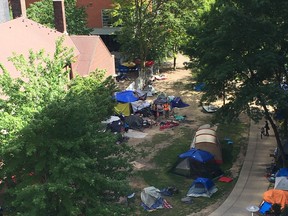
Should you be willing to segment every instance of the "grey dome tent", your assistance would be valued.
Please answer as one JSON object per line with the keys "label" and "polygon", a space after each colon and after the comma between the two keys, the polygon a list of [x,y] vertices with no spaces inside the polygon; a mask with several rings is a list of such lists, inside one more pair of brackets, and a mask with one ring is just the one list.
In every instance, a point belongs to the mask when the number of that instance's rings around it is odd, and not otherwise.
{"label": "grey dome tent", "polygon": [[274,189],[282,190],[286,190],[287,192],[288,188],[288,177],[286,176],[279,176],[281,177],[276,177],[275,180]]}

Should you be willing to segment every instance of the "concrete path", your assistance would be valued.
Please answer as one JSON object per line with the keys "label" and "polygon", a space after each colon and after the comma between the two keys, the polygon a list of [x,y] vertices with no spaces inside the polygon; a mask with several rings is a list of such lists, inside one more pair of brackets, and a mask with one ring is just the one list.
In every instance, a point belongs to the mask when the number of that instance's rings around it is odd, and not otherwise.
{"label": "concrete path", "polygon": [[234,188],[231,193],[221,206],[208,216],[251,216],[251,213],[245,209],[249,206],[254,205],[258,206],[261,202],[263,193],[268,189],[269,183],[264,176],[266,172],[266,166],[270,164],[273,160],[269,156],[274,150],[276,146],[276,141],[274,135],[270,131],[270,136],[266,137],[260,138],[260,127],[264,126],[264,122],[260,122],[259,124],[255,124],[251,121],[247,151],[245,159],[237,182]]}

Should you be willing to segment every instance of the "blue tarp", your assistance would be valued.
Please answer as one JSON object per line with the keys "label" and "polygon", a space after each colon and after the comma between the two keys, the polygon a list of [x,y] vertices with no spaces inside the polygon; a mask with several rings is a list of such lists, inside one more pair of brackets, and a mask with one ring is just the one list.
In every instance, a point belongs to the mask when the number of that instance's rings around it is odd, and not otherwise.
{"label": "blue tarp", "polygon": [[177,107],[178,108],[183,108],[189,106],[189,104],[184,103],[180,97],[175,97],[172,101],[171,99],[170,105],[171,103],[171,108]]}
{"label": "blue tarp", "polygon": [[140,69],[137,67],[128,67],[123,65],[119,65],[117,68],[117,71],[121,73],[125,73],[133,71],[137,71]]}
{"label": "blue tarp", "polygon": [[115,94],[115,98],[118,102],[125,103],[135,102],[135,101],[139,100],[139,98],[135,96],[134,91],[128,90],[124,90],[126,91],[116,92]]}
{"label": "blue tarp", "polygon": [[272,206],[272,204],[264,201],[261,205],[259,211],[261,214],[265,215],[266,212],[269,211]]}
{"label": "blue tarp", "polygon": [[275,177],[278,177],[285,176],[283,177],[288,176],[288,168],[280,168],[278,172],[276,173]]}
{"label": "blue tarp", "polygon": [[191,158],[202,163],[204,163],[208,161],[209,161],[215,157],[210,153],[206,151],[194,148],[192,148],[186,152],[183,153],[178,156],[181,158]]}
{"label": "blue tarp", "polygon": [[199,83],[195,85],[194,90],[197,91],[203,91],[203,90],[205,86],[205,84],[203,83]]}

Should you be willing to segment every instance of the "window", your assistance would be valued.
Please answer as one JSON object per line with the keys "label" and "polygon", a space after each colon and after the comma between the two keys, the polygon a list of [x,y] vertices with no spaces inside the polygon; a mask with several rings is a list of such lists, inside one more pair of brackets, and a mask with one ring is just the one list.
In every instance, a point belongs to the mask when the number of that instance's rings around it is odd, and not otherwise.
{"label": "window", "polygon": [[102,27],[112,27],[113,23],[112,18],[112,10],[110,9],[103,9],[102,12]]}

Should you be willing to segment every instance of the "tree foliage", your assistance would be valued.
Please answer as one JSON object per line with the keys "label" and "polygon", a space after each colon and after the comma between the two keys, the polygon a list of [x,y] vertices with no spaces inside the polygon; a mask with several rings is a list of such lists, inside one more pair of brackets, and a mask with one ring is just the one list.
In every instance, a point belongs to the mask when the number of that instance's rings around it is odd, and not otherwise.
{"label": "tree foliage", "polygon": [[117,135],[103,131],[101,121],[110,116],[113,112],[114,102],[111,97],[115,89],[115,84],[110,78],[102,80],[103,74],[96,72],[86,77],[77,77],[71,81],[68,80],[68,72],[66,68],[72,60],[72,51],[62,47],[61,39],[57,44],[55,53],[53,57],[49,56],[43,51],[35,52],[31,51],[28,60],[22,55],[15,55],[10,59],[22,75],[21,79],[11,77],[5,69],[0,76],[0,87],[2,96],[0,102],[1,111],[0,115],[1,159],[3,164],[0,170],[0,178],[5,181],[2,185],[5,191],[4,208],[12,210],[10,215],[110,215],[116,212],[122,213],[128,211],[115,204],[120,195],[127,195],[129,188],[126,179],[129,174],[131,166],[129,162],[132,151],[126,144],[116,145]]}
{"label": "tree foliage", "polygon": [[[87,28],[87,15],[85,9],[86,8],[76,6],[76,0],[65,0],[64,5],[65,3],[65,11],[67,28],[67,32],[71,35],[88,35],[91,31],[91,29]],[[40,1],[36,1],[35,3],[31,4],[29,8],[27,8],[27,17],[35,21],[51,28],[55,28],[54,17],[53,5],[53,1],[49,0],[44,0]]]}
{"label": "tree foliage", "polygon": [[[189,7],[183,5],[183,1],[170,0],[166,1],[138,0],[129,1],[121,0],[114,0],[115,9],[114,12],[114,16],[117,16],[118,20],[115,25],[121,25],[121,30],[117,33],[118,39],[121,45],[121,51],[130,59],[138,58],[142,63],[142,68],[144,68],[144,62],[147,60],[161,61],[170,54],[178,52],[180,46],[185,38],[185,31],[184,24],[187,19],[187,13],[184,13]],[[141,72],[140,77],[145,78],[145,71]],[[187,1],[192,5],[192,1]]]}
{"label": "tree foliage", "polygon": [[219,113],[231,119],[238,116],[241,112],[245,111],[252,119],[258,120],[264,116],[270,122],[275,134],[279,149],[283,153],[280,137],[271,112],[280,109],[287,113],[287,104],[288,94],[281,86],[283,83],[283,78],[287,78],[287,53],[288,49],[287,42],[287,21],[288,3],[285,1],[249,1],[231,0],[227,1],[217,0],[210,10],[201,17],[198,28],[191,35],[192,39],[186,51],[191,57],[198,81],[205,83],[205,92],[201,101],[213,101],[220,97],[224,99],[225,104],[222,108]]}

